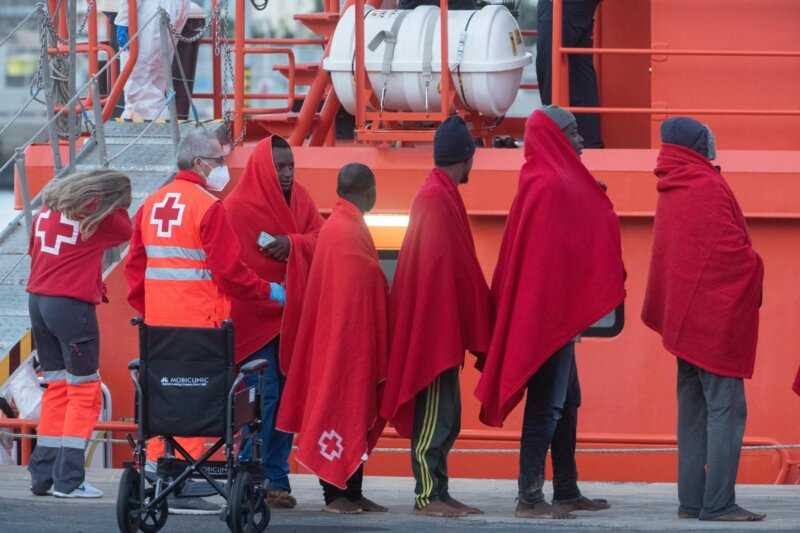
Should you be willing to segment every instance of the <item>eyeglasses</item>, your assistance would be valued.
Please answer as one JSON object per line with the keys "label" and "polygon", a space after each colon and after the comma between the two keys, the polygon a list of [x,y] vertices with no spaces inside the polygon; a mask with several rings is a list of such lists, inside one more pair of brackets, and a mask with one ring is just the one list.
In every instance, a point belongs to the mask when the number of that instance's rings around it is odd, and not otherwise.
{"label": "eyeglasses", "polygon": [[214,157],[208,157],[200,156],[200,159],[216,162],[217,166],[223,166],[225,163],[224,156]]}

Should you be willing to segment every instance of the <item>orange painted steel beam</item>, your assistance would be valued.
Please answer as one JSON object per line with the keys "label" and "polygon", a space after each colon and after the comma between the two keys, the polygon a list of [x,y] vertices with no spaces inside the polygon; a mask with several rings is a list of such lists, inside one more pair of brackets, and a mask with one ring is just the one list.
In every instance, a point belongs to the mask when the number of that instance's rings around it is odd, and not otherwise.
{"label": "orange painted steel beam", "polygon": [[[326,39],[302,38],[259,38],[249,37],[245,39],[245,44],[266,45],[326,45]],[[214,45],[214,39],[205,38],[200,40],[200,44]],[[220,44],[234,44],[236,40],[220,39]]]}
{"label": "orange painted steel beam", "polygon": [[[264,100],[282,100],[287,99],[291,96],[287,93],[273,93],[269,94],[259,93],[245,93],[245,99]],[[211,99],[219,97],[219,94],[207,93],[197,93],[192,95],[192,98],[197,99]],[[293,94],[295,100],[304,99],[306,95],[304,94]],[[233,93],[228,93],[227,98],[233,98]]]}
{"label": "orange painted steel beam", "polygon": [[563,0],[553,0],[553,13],[552,44],[551,71],[550,75],[551,79],[551,102],[553,105],[564,106],[561,96],[561,78],[565,70],[566,57],[562,52],[562,36]]}
{"label": "orange painted steel beam", "polygon": [[594,54],[643,55],[671,55],[694,56],[739,56],[792,58],[793,57],[800,57],[800,51],[768,51],[746,50],[712,50],[690,49],[642,49],[620,48],[587,48],[561,47],[561,54],[581,54],[585,55]]}
{"label": "orange painted steel beam", "polygon": [[238,139],[244,130],[244,98],[245,76],[245,67],[244,63],[245,55],[244,51],[245,45],[245,19],[246,15],[245,4],[245,0],[237,0],[235,11],[235,29],[234,33],[235,37],[234,48],[234,78],[233,82],[234,90],[234,114],[232,140]]}
{"label": "orange painted steel beam", "polygon": [[563,106],[573,113],[593,113],[626,114],[657,114],[672,115],[676,114],[685,115],[755,115],[786,116],[800,116],[800,109],[779,109],[775,110],[763,109],[718,109],[702,108],[698,109],[686,108],[622,108],[600,107],[573,107]]}

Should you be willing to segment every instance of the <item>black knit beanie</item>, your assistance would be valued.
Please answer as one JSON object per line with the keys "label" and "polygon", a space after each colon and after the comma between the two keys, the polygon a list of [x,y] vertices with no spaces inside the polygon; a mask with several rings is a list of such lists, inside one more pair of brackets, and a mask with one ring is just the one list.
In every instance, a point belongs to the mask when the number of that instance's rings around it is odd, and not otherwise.
{"label": "black knit beanie", "polygon": [[465,122],[459,115],[453,115],[446,119],[439,127],[436,131],[434,138],[434,160],[437,166],[445,166],[468,160],[475,152],[475,143]]}

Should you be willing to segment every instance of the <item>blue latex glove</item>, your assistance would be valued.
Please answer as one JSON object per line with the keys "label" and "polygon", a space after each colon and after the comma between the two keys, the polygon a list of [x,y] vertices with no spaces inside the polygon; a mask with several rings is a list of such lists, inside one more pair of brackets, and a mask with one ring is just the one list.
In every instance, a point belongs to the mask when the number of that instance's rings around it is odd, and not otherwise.
{"label": "blue latex glove", "polygon": [[286,305],[286,295],[285,290],[282,285],[272,282],[270,284],[270,291],[269,300],[279,303],[282,307]]}
{"label": "blue latex glove", "polygon": [[120,50],[127,44],[129,40],[128,27],[126,26],[117,26],[117,36],[118,46]]}

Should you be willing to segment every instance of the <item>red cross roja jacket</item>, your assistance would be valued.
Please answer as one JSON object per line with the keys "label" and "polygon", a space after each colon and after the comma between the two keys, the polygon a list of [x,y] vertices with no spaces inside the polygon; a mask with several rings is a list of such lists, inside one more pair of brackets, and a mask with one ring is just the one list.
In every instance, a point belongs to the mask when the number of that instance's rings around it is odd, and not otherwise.
{"label": "red cross roja jacket", "polygon": [[239,260],[240,247],[222,203],[205,189],[202,177],[190,171],[180,171],[172,182],[157,191],[147,199],[135,218],[133,235],[125,273],[129,288],[128,301],[144,318],[148,325],[195,327],[218,327],[222,321],[230,316],[230,299],[268,299],[270,286]]}

